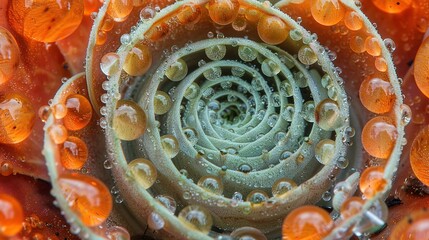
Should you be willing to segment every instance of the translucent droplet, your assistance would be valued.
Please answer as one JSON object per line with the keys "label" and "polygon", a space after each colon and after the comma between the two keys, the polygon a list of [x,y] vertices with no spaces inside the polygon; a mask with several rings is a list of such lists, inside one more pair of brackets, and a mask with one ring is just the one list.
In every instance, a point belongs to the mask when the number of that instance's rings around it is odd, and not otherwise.
{"label": "translucent droplet", "polygon": [[208,80],[214,80],[222,76],[222,71],[220,67],[212,67],[203,72],[204,77]]}
{"label": "translucent droplet", "polygon": [[303,116],[304,119],[309,122],[314,122],[315,118],[314,117],[315,106],[314,101],[308,101],[304,103],[302,112]]}
{"label": "translucent droplet", "polygon": [[303,36],[301,31],[297,29],[294,29],[290,31],[289,34],[291,39],[295,41],[298,41],[302,39],[302,35]]}
{"label": "translucent droplet", "polygon": [[186,90],[185,89],[184,97],[189,100],[193,99],[198,96],[200,89],[199,85],[197,83],[193,82],[193,84],[192,82]]}
{"label": "translucent droplet", "polygon": [[139,158],[132,161],[128,164],[128,169],[134,178],[143,188],[147,189],[151,187],[155,182],[157,179],[157,170],[156,168],[151,161],[148,160],[143,158]]}
{"label": "translucent droplet", "polygon": [[154,97],[154,113],[158,115],[161,115],[166,113],[171,109],[172,105],[172,101],[169,95],[166,93],[162,91],[156,91],[156,93]]}
{"label": "translucent droplet", "polygon": [[209,233],[211,228],[213,224],[213,221],[210,212],[206,209],[200,206],[194,205],[190,205],[186,207],[179,213],[180,214],[178,216],[179,220],[187,226],[193,229],[198,230],[204,233]]}
{"label": "translucent droplet", "polygon": [[226,46],[224,45],[213,45],[215,46],[211,46],[205,49],[205,54],[206,52],[207,57],[213,61],[215,61],[220,60],[224,58],[226,54]]}
{"label": "translucent droplet", "polygon": [[267,77],[272,77],[278,74],[280,71],[281,70],[279,65],[272,60],[270,59],[266,59],[262,62],[261,67],[261,69],[264,75],[269,76]]}
{"label": "translucent droplet", "polygon": [[165,74],[167,77],[169,79],[173,81],[179,81],[186,77],[186,76],[188,72],[188,67],[185,61],[181,59],[178,59],[178,60],[169,66],[166,70]]}
{"label": "translucent droplet", "polygon": [[269,197],[268,194],[261,190],[253,190],[253,191],[249,193],[246,199],[246,201],[247,201],[253,204],[259,204],[267,201]]}
{"label": "translucent droplet", "polygon": [[315,110],[315,121],[318,125],[321,128],[327,131],[331,131],[334,130],[343,125],[343,121],[338,104],[334,101],[330,99],[325,99],[318,104]]}
{"label": "translucent droplet", "polygon": [[278,196],[288,192],[292,190],[297,187],[297,184],[292,179],[284,178],[280,178],[273,184],[272,188],[272,192],[273,196]]}
{"label": "translucent droplet", "polygon": [[246,46],[239,46],[238,50],[238,54],[240,58],[241,59],[246,62],[250,62],[254,60],[255,60],[258,55],[258,52],[254,49],[252,47]]}
{"label": "translucent droplet", "polygon": [[101,70],[105,75],[109,76],[113,75],[119,71],[120,70],[119,63],[119,56],[115,53],[106,53],[102,58],[100,62],[100,66]]}
{"label": "translucent droplet", "polygon": [[254,169],[249,165],[244,163],[242,164],[238,167],[238,171],[245,173],[248,173],[252,171]]}
{"label": "translucent droplet", "polygon": [[219,178],[215,176],[204,176],[198,181],[198,185],[206,190],[215,194],[220,195],[223,193],[223,184],[220,178]]}
{"label": "translucent droplet", "polygon": [[333,140],[329,139],[325,139],[320,141],[319,142],[316,146],[315,151],[315,156],[316,158],[321,164],[326,165],[330,163],[335,153],[335,143]]}
{"label": "translucent droplet", "polygon": [[152,212],[148,217],[148,226],[153,230],[158,230],[162,229],[165,225],[165,222],[163,218],[158,214],[154,212]]}
{"label": "translucent droplet", "polygon": [[174,198],[171,197],[166,195],[159,195],[155,197],[159,202],[163,205],[173,214],[175,213],[177,206],[177,204]]}
{"label": "translucent droplet", "polygon": [[179,143],[176,138],[172,135],[165,135],[161,137],[161,143],[164,151],[167,157],[172,158],[173,158],[178,154],[180,149],[179,147]]}
{"label": "translucent droplet", "polygon": [[187,139],[192,145],[193,147],[196,143],[197,145],[198,139],[198,134],[194,128],[184,128],[183,131],[183,133]]}
{"label": "translucent droplet", "polygon": [[298,58],[300,62],[306,65],[310,65],[316,63],[318,59],[316,54],[315,53],[309,46],[305,45],[301,47],[298,52]]}

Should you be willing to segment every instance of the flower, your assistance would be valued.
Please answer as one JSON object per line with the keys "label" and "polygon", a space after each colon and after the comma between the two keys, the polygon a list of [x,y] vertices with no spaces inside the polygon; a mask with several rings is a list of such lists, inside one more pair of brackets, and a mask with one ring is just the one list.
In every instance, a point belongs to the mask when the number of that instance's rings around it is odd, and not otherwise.
{"label": "flower", "polygon": [[[419,207],[427,198],[421,197],[418,204],[410,204],[416,193],[424,194],[426,179],[418,170],[427,166],[420,155],[425,155],[425,134],[418,134],[425,122],[422,106],[426,99],[414,84],[412,74],[405,74],[427,27],[424,4],[407,1],[347,1],[327,0],[266,2],[226,0],[163,2],[150,3],[111,0],[105,2],[96,15],[91,13],[94,1],[64,1],[67,10],[48,2],[26,6],[22,1],[9,2],[2,32],[12,54],[2,69],[4,90],[20,91],[14,95],[3,94],[2,104],[11,114],[2,116],[6,161],[2,162],[2,174],[19,173],[50,180],[54,197],[71,227],[70,232],[84,238],[113,238],[145,235],[164,238],[172,237],[197,239],[241,237],[297,239],[310,238],[344,239],[354,235],[389,234],[400,208],[388,206],[401,201],[407,206]],[[6,236],[18,235],[35,237],[35,232],[19,229],[20,215],[16,214],[17,223],[0,233]],[[35,120],[32,108],[39,109],[39,116],[46,124],[36,121],[32,132],[24,127]],[[415,64],[417,74],[426,55],[422,46]],[[22,206],[26,215],[30,206],[22,201],[14,206],[17,213]],[[412,178],[408,162],[409,151],[413,170],[419,180]],[[1,190],[21,201],[16,192]],[[378,25],[372,24],[361,11],[360,7]],[[397,225],[414,232],[413,225]],[[42,19],[38,22],[25,22],[35,16]],[[43,156],[39,155],[42,139],[44,137]],[[92,24],[87,51],[85,45]],[[377,31],[391,38],[381,39]],[[55,45],[37,42],[55,41]],[[416,219],[421,216],[411,211]],[[43,165],[46,158],[47,172]]]}

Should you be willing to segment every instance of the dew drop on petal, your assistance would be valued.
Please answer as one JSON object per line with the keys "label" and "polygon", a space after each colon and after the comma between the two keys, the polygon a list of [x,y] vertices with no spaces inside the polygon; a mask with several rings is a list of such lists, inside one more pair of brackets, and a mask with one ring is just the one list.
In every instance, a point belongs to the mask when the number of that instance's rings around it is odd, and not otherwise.
{"label": "dew drop on petal", "polygon": [[112,127],[119,139],[127,141],[135,140],[136,139],[143,135],[146,129],[146,114],[137,103],[129,100],[119,100],[113,115]]}
{"label": "dew drop on petal", "polygon": [[24,215],[22,207],[19,201],[13,197],[7,194],[0,194],[0,237],[5,236],[12,237],[19,233],[23,227]]}
{"label": "dew drop on petal", "polygon": [[77,173],[68,173],[59,176],[57,182],[63,195],[68,203],[71,209],[77,213],[83,223],[88,226],[97,226],[104,222],[109,216],[112,209],[112,198],[108,188],[99,180],[90,176]]}

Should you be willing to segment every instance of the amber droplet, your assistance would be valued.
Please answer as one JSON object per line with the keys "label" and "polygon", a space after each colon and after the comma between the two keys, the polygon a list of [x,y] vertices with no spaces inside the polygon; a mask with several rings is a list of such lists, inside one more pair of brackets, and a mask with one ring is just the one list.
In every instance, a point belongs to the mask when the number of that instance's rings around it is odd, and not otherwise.
{"label": "amber droplet", "polygon": [[6,29],[0,26],[0,85],[10,80],[18,66],[19,62],[20,51],[16,41],[12,34]]}
{"label": "amber droplet", "polygon": [[63,147],[60,150],[60,155],[61,153],[60,159],[62,164],[66,169],[77,170],[81,169],[86,162],[88,157],[88,149],[86,143],[78,137],[71,136],[67,138],[67,140],[63,143]]}
{"label": "amber droplet", "polygon": [[13,168],[12,164],[7,161],[3,161],[2,163],[1,161],[0,168],[0,174],[3,176],[11,176],[9,175],[13,174]]}
{"label": "amber droplet", "polygon": [[128,164],[128,169],[134,178],[144,189],[148,189],[149,188],[154,184],[157,179],[157,173],[158,173],[156,168],[151,161],[148,160],[143,158],[139,158],[132,161]]}
{"label": "amber droplet", "polygon": [[414,139],[411,147],[410,156],[410,161],[412,169],[417,178],[426,185],[429,185],[429,126],[422,129]]}
{"label": "amber droplet", "polygon": [[84,11],[84,5],[83,0],[47,0],[35,1],[17,0],[10,3],[8,10],[8,19],[10,24],[16,32],[26,37],[42,42],[54,42],[58,40],[63,39],[73,33],[81,23]]}
{"label": "amber droplet", "polygon": [[256,9],[252,8],[247,8],[245,14],[245,19],[249,21],[250,22],[255,23],[253,22],[258,22],[261,17],[262,17],[262,13]]}
{"label": "amber droplet", "polygon": [[378,8],[383,11],[389,13],[400,13],[404,11],[410,7],[411,6],[413,1],[411,0],[372,0],[373,4]]}
{"label": "amber droplet", "polygon": [[257,27],[259,37],[266,43],[269,44],[275,45],[284,42],[289,34],[289,29],[285,22],[283,22],[283,20],[278,17],[274,16],[264,15],[259,21]]}
{"label": "amber droplet", "polygon": [[379,114],[389,112],[392,108],[396,98],[395,97],[394,90],[390,82],[384,80],[379,78],[375,78],[371,76],[362,82],[359,91],[359,96],[361,101],[365,108],[372,112]]}
{"label": "amber droplet", "polygon": [[107,187],[99,180],[93,177],[87,175],[75,173],[60,175],[57,181],[62,193],[69,205],[71,209],[77,213],[83,223],[88,226],[98,226],[106,220],[110,214],[112,207],[112,197]]}
{"label": "amber droplet", "polygon": [[386,60],[382,57],[377,57],[374,64],[377,70],[381,72],[386,72],[388,67],[387,64]]}
{"label": "amber droplet", "polygon": [[115,24],[114,20],[108,15],[106,15],[103,20],[102,23],[102,25],[101,30],[105,32],[108,32],[112,30]]}
{"label": "amber droplet", "polygon": [[120,22],[124,21],[129,15],[133,9],[133,0],[111,0],[107,9],[107,14],[115,20],[115,21]]}
{"label": "amber droplet", "polygon": [[67,108],[64,104],[60,103],[57,104],[52,107],[52,112],[54,116],[56,119],[60,119],[64,118],[67,113]]}
{"label": "amber droplet", "polygon": [[420,46],[416,55],[414,62],[414,74],[416,83],[421,92],[427,97],[429,97],[429,63],[428,65],[429,59],[429,38],[426,38]]}
{"label": "amber droplet", "polygon": [[311,13],[314,19],[320,24],[326,26],[331,26],[336,24],[342,20],[344,16],[345,12],[345,8],[339,0],[312,0],[311,3]]}
{"label": "amber droplet", "polygon": [[65,106],[67,107],[67,113],[63,119],[64,126],[68,129],[73,131],[79,130],[87,126],[91,119],[92,115],[92,108],[91,104],[87,98],[82,95],[78,94],[73,94],[68,96],[65,102]]}
{"label": "amber droplet", "polygon": [[104,31],[100,30],[101,31],[98,31],[96,38],[96,44],[99,45],[103,45],[107,40],[107,35]]}
{"label": "amber droplet", "polygon": [[379,116],[372,119],[366,123],[362,132],[362,143],[365,150],[371,155],[375,157],[386,159],[389,157],[395,144],[397,137],[397,130],[393,120],[391,118],[384,116]]}
{"label": "amber droplet", "polygon": [[21,231],[23,224],[24,219],[24,215],[22,207],[20,203],[13,197],[7,194],[0,194],[0,238],[4,237],[12,237]]}
{"label": "amber droplet", "polygon": [[116,109],[114,113],[113,119],[112,126],[118,137],[120,139],[128,141],[134,140],[138,138],[145,132],[146,128],[146,115],[145,113],[138,104],[132,101],[128,100],[119,100]]}
{"label": "amber droplet", "polygon": [[344,23],[348,29],[352,30],[356,30],[354,31],[361,29],[363,25],[363,22],[361,18],[356,11],[348,11],[345,16],[344,19]]}
{"label": "amber droplet", "polygon": [[154,97],[154,113],[158,115],[160,115],[164,114],[168,112],[172,106],[172,101],[169,95],[166,93],[162,91],[156,91],[156,93]]}
{"label": "amber droplet", "polygon": [[313,206],[303,206],[294,210],[288,214],[283,223],[282,230],[282,239],[285,240],[320,240],[327,236],[334,226],[333,221],[330,216],[326,211],[319,207]]}
{"label": "amber droplet", "polygon": [[374,197],[377,193],[381,192],[387,184],[385,179],[383,178],[384,172],[384,168],[379,166],[374,166],[376,167],[369,167],[364,170],[361,176],[359,184],[359,188],[366,198],[370,198]]}
{"label": "amber droplet", "polygon": [[208,210],[200,206],[196,205],[189,205],[180,211],[178,218],[183,224],[191,228],[191,229],[198,230],[204,233],[209,233],[211,228],[213,224],[212,216]]}
{"label": "amber droplet", "polygon": [[198,22],[201,18],[202,13],[200,5],[196,4],[186,4],[184,5],[183,5],[177,15],[178,21],[182,24],[194,24]]}
{"label": "amber droplet", "polygon": [[152,64],[152,55],[150,50],[149,47],[142,43],[137,43],[131,50],[128,54],[125,60],[123,67],[124,71],[128,73],[129,75],[134,76],[140,76],[146,73],[151,66]]}
{"label": "amber droplet", "polygon": [[365,40],[365,48],[367,53],[373,56],[379,56],[381,53],[381,48],[379,43],[376,37],[370,36],[368,36]]}
{"label": "amber droplet", "polygon": [[215,176],[204,176],[200,178],[198,182],[198,185],[206,190],[206,191],[211,192],[217,195],[221,195],[223,192],[223,185],[222,181],[219,177]]}
{"label": "amber droplet", "polygon": [[48,128],[48,132],[52,140],[55,144],[61,144],[65,142],[68,136],[68,132],[64,125],[60,124],[54,124]]}
{"label": "amber droplet", "polygon": [[238,0],[210,0],[208,4],[208,10],[210,18],[216,23],[220,25],[227,25],[233,22],[237,16],[238,14],[239,8],[239,4]]}
{"label": "amber droplet", "polygon": [[0,95],[0,143],[11,144],[22,142],[24,140],[29,136],[32,130],[35,121],[36,115],[31,102],[27,98],[20,94],[16,93],[8,93]]}
{"label": "amber droplet", "polygon": [[365,38],[361,37],[363,36],[356,35],[355,36],[351,36],[350,39],[349,45],[352,51],[356,53],[361,53],[365,52]]}
{"label": "amber droplet", "polygon": [[342,220],[343,219],[347,219],[354,216],[360,212],[364,203],[364,200],[359,197],[352,197],[348,199],[342,204],[340,211]]}

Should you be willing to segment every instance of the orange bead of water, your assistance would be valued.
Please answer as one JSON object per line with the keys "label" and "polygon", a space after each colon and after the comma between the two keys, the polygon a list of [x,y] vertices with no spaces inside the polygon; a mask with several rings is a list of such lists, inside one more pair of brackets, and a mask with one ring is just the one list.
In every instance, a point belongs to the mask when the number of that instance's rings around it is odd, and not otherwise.
{"label": "orange bead of water", "polygon": [[107,36],[106,32],[100,30],[100,31],[97,32],[96,40],[96,44],[98,45],[102,45],[105,44],[106,40],[107,42]]}
{"label": "orange bead of water", "polygon": [[92,115],[92,108],[91,104],[87,98],[79,94],[73,94],[68,96],[65,102],[65,106],[67,107],[67,113],[63,119],[64,126],[68,129],[73,131],[81,129],[88,125],[91,119]]}
{"label": "orange bead of water", "polygon": [[131,50],[128,54],[125,60],[123,67],[124,71],[128,73],[129,75],[134,76],[140,76],[146,73],[151,66],[152,64],[152,54],[149,48],[149,47],[144,44],[140,43],[137,43]]}
{"label": "orange bead of water", "polygon": [[68,132],[64,125],[58,124],[54,124],[48,128],[48,132],[52,140],[55,144],[61,144],[65,142],[68,137]]}
{"label": "orange bead of water", "polygon": [[126,19],[129,15],[133,9],[133,0],[111,0],[107,9],[107,14],[115,20],[115,21],[120,22]]}
{"label": "orange bead of water", "polygon": [[57,104],[52,107],[52,112],[54,116],[56,119],[60,119],[64,118],[67,113],[67,108],[64,104],[60,103]]}
{"label": "orange bead of water", "polygon": [[326,211],[319,207],[313,206],[302,206],[290,212],[283,222],[282,229],[282,239],[285,240],[320,240],[327,236],[334,226],[333,221],[330,216]]}
{"label": "orange bead of water", "polygon": [[423,94],[427,97],[429,97],[429,63],[428,65],[429,59],[429,38],[426,38],[420,46],[416,55],[414,62],[414,73],[415,81],[418,87]]}
{"label": "orange bead of water", "polygon": [[262,17],[262,13],[256,9],[251,8],[247,8],[245,12],[245,19],[250,22],[255,23],[253,22],[258,22],[261,17]]}
{"label": "orange bead of water", "polygon": [[331,26],[336,24],[342,20],[345,14],[345,8],[339,0],[312,0],[311,3],[311,13],[314,19],[320,24],[326,26]]}
{"label": "orange bead of water", "polygon": [[348,11],[345,15],[344,19],[344,23],[347,28],[351,30],[358,30],[362,28],[363,24],[362,18],[361,18],[357,12],[353,11]]}
{"label": "orange bead of water", "polygon": [[24,140],[29,136],[32,130],[35,121],[36,115],[31,102],[27,98],[20,94],[16,93],[8,93],[4,94],[0,94],[0,143],[11,144],[22,142]]}
{"label": "orange bead of water", "polygon": [[279,17],[266,15],[259,20],[257,27],[258,34],[259,36],[265,43],[274,45],[279,44],[286,40],[286,39],[289,34],[289,29],[285,22],[281,19]]}
{"label": "orange bead of water", "polygon": [[112,30],[115,24],[114,20],[110,17],[111,16],[106,15],[103,20],[101,28],[102,31],[107,32]]}
{"label": "orange bead of water", "polygon": [[78,215],[83,223],[88,226],[97,226],[104,222],[108,217],[112,209],[112,198],[108,188],[99,180],[93,177],[87,175],[76,173],[69,174],[60,175],[57,182],[71,209]]}
{"label": "orange bead of water", "polygon": [[412,169],[417,178],[426,185],[429,185],[429,126],[422,129],[414,139],[411,147],[410,156],[410,161]]}
{"label": "orange bead of water", "polygon": [[382,57],[377,57],[375,60],[375,64],[374,64],[377,70],[381,72],[386,72],[387,70],[387,64],[386,60]]}
{"label": "orange bead of water", "polygon": [[383,11],[389,13],[400,13],[404,11],[410,7],[411,6],[413,1],[411,0],[372,0],[373,4],[378,8]]}
{"label": "orange bead of water", "polygon": [[377,39],[378,38],[376,38],[372,36],[368,36],[365,40],[365,49],[367,53],[373,56],[379,56],[381,53],[381,48],[379,43]]}
{"label": "orange bead of water", "polygon": [[371,155],[375,157],[385,159],[389,157],[392,151],[396,141],[398,133],[394,122],[391,118],[384,116],[379,116],[374,118],[367,122],[363,129],[362,134],[362,143],[365,150]]}
{"label": "orange bead of water", "polygon": [[347,219],[354,216],[360,212],[364,203],[364,200],[359,197],[352,197],[348,199],[341,205],[340,211],[342,220],[343,219]]}
{"label": "orange bead of water", "polygon": [[114,114],[112,122],[112,126],[118,138],[124,140],[129,141],[134,140],[138,138],[143,135],[146,129],[146,114],[137,103],[129,100],[120,100],[117,104]]}
{"label": "orange bead of water", "polygon": [[94,12],[98,12],[98,10],[102,5],[101,1],[99,0],[84,0],[83,5],[84,3],[84,15],[88,15],[87,16]]}
{"label": "orange bead of water", "polygon": [[23,224],[24,219],[24,215],[22,207],[20,203],[13,197],[7,194],[0,194],[0,238],[5,237],[12,237],[21,231]]}
{"label": "orange bead of water", "polygon": [[361,53],[365,52],[365,38],[361,37],[363,36],[354,35],[356,36],[351,36],[349,41],[349,45],[352,51],[356,53]]}
{"label": "orange bead of water", "polygon": [[77,137],[71,136],[70,135],[64,143],[63,142],[63,146],[60,150],[60,160],[62,164],[66,169],[77,170],[81,169],[86,162],[88,158],[88,149],[86,144],[84,141]]}
{"label": "orange bead of water", "polygon": [[16,32],[26,37],[42,42],[54,42],[58,40],[63,39],[73,33],[79,26],[83,17],[84,9],[83,0],[45,0],[35,1],[17,0],[15,1],[11,1],[8,11],[9,22]]}
{"label": "orange bead of water", "polygon": [[20,51],[17,43],[15,39],[11,33],[6,29],[0,26],[0,85],[10,80],[18,66],[19,62]]}
{"label": "orange bead of water", "polygon": [[198,22],[201,18],[202,13],[201,8],[199,5],[195,4],[187,4],[183,5],[177,15],[178,21],[182,24],[194,24]]}
{"label": "orange bead of water", "polygon": [[394,227],[389,236],[389,240],[418,240],[427,238],[429,234],[429,213],[427,209],[423,208],[423,209],[411,212],[412,213],[405,217],[393,226]]}
{"label": "orange bead of water", "polygon": [[4,162],[1,162],[0,167],[0,175],[5,176],[9,176],[14,173],[13,166],[10,162],[6,161],[2,161]]}
{"label": "orange bead of water", "polygon": [[378,193],[383,190],[386,185],[386,181],[383,177],[384,173],[384,168],[380,166],[376,166],[374,167],[369,167],[364,170],[361,176],[359,184],[359,188],[366,198],[372,198]]}
{"label": "orange bead of water", "polygon": [[210,0],[208,4],[208,9],[209,15],[213,22],[214,22],[220,25],[227,25],[233,22],[237,16],[238,14],[239,8],[239,4],[238,0]]}
{"label": "orange bead of water", "polygon": [[396,99],[393,87],[392,87],[391,83],[382,79],[370,76],[362,82],[359,91],[359,96],[361,101],[365,108],[372,112],[379,114],[389,112],[392,108]]}

